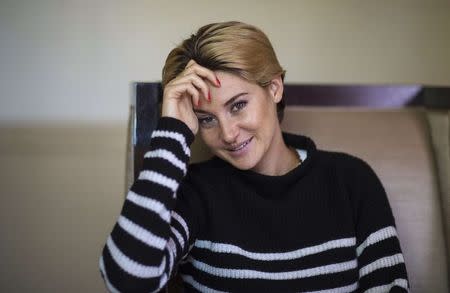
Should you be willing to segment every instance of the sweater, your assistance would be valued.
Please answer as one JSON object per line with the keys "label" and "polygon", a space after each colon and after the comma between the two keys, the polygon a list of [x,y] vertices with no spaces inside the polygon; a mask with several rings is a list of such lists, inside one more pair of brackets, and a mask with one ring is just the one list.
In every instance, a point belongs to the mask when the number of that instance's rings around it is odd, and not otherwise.
{"label": "sweater", "polygon": [[107,289],[111,292],[157,292],[164,289],[169,279],[179,272],[186,292],[408,292],[409,282],[393,216],[384,188],[372,168],[363,160],[345,153],[319,150],[311,139],[305,136],[283,133],[284,142],[298,151],[305,158],[300,165],[282,176],[267,176],[248,170],[239,170],[216,156],[205,162],[189,165],[190,149],[194,136],[186,124],[174,118],[162,117],[152,135],[149,152],[145,153],[142,170],[127,194],[122,210],[102,251],[99,267]]}

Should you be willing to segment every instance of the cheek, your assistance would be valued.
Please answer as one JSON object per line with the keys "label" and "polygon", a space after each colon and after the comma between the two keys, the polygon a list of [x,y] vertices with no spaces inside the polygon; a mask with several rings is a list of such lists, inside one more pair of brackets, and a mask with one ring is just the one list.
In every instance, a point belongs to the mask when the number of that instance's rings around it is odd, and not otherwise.
{"label": "cheek", "polygon": [[266,124],[270,122],[270,119],[268,119],[272,114],[269,110],[267,106],[263,105],[257,105],[257,106],[247,112],[246,113],[245,117],[243,117],[243,123],[249,127],[256,128],[260,128],[261,126]]}
{"label": "cheek", "polygon": [[202,130],[201,128],[200,133],[200,135],[203,141],[208,148],[214,148],[217,146],[218,142],[216,130],[212,129],[206,130]]}

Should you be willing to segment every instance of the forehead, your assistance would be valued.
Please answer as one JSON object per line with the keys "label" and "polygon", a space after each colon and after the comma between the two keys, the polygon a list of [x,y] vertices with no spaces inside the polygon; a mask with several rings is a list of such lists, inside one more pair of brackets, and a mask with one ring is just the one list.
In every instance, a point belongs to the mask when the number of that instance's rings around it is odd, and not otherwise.
{"label": "forehead", "polygon": [[242,92],[248,92],[248,93],[260,90],[259,85],[249,82],[243,78],[235,74],[230,73],[221,71],[215,71],[216,75],[220,81],[222,87],[218,87],[211,85],[209,87],[212,98],[225,102],[232,97]]}

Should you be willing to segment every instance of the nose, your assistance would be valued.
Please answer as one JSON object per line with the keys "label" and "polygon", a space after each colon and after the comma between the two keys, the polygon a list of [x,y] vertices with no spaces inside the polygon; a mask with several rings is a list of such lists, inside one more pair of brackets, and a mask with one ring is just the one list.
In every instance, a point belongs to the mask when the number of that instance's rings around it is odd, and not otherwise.
{"label": "nose", "polygon": [[237,142],[239,131],[237,124],[231,121],[225,121],[219,124],[221,124],[221,138],[225,144],[231,144]]}

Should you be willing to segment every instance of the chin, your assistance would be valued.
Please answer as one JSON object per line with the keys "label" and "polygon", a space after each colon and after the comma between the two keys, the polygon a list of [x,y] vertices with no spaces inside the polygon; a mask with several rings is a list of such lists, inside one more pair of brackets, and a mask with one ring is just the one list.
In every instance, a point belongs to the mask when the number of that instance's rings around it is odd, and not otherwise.
{"label": "chin", "polygon": [[255,164],[243,164],[238,162],[232,161],[227,161],[230,163],[235,167],[238,169],[243,170],[249,170],[253,168]]}

